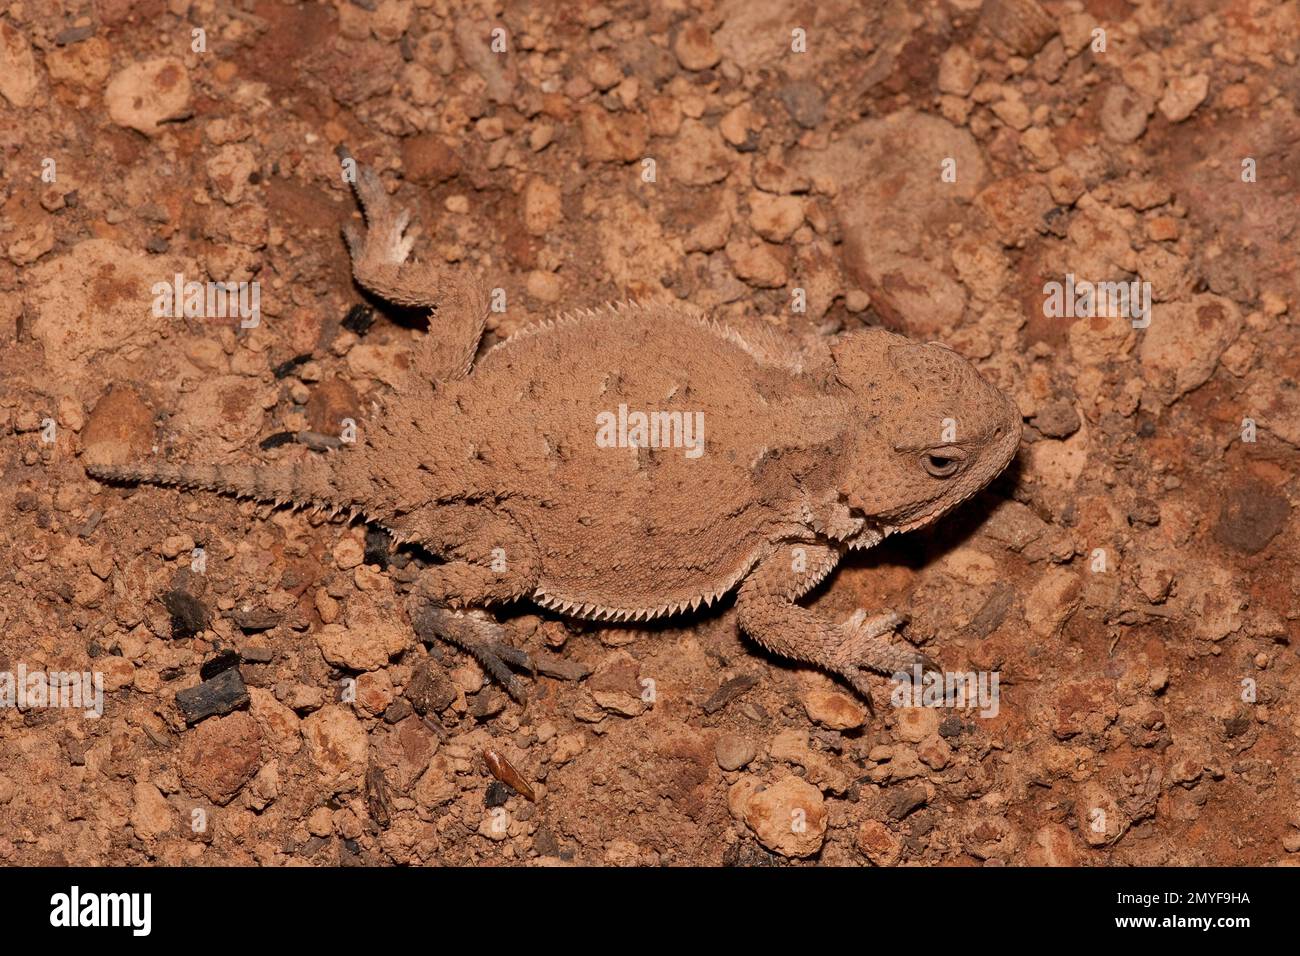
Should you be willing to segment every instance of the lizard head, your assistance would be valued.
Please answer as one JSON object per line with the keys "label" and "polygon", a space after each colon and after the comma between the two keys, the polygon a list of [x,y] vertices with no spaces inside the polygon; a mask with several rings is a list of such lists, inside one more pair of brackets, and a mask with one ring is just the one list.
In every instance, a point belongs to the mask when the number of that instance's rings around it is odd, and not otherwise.
{"label": "lizard head", "polygon": [[843,501],[881,534],[906,531],[928,524],[988,484],[1014,458],[1021,435],[1021,416],[1014,402],[984,378],[966,359],[939,343],[921,344],[882,330],[872,329],[846,334],[832,348],[836,379],[848,390],[858,426],[850,444],[852,450],[841,471],[838,488]]}

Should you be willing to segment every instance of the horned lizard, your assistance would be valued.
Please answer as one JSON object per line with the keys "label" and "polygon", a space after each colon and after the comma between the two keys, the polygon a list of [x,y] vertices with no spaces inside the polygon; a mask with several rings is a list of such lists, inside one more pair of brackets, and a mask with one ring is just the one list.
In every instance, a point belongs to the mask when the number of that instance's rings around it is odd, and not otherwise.
{"label": "horned lizard", "polygon": [[892,611],[835,622],[798,604],[850,550],[871,547],[888,535],[927,525],[990,482],[1014,457],[1021,433],[1017,407],[953,350],[875,329],[851,332],[820,348],[787,341],[765,324],[746,329],[718,322],[685,304],[610,304],[527,328],[476,357],[489,309],[489,291],[465,271],[410,260],[409,214],[390,197],[373,171],[363,168],[354,187],[368,228],[344,227],[356,281],[393,304],[432,308],[431,327],[413,353],[407,375],[350,447],[286,466],[87,464],[88,473],[100,479],[207,489],[270,502],[314,505],[356,514],[442,559],[421,571],[406,609],[421,639],[443,638],[470,653],[520,702],[526,690],[511,668],[530,669],[530,655],[504,641],[504,629],[485,608],[523,597],[562,614],[606,621],[642,621],[708,606],[738,587],[737,616],[742,631],[771,651],[840,674],[870,704],[866,671],[891,673],[931,662],[911,646],[889,640],[904,618]]}

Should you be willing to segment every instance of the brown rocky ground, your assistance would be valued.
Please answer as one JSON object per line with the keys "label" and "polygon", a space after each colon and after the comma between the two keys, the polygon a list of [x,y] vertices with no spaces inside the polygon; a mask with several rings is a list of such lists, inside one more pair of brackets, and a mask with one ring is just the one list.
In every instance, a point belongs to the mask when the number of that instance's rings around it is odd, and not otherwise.
{"label": "brown rocky ground", "polygon": [[[0,669],[101,670],[109,688],[102,720],[45,708],[0,711],[0,863],[582,863],[1271,864],[1300,858],[1297,556],[1300,432],[1298,12],[1295,0],[1044,0],[457,3],[441,0],[13,2],[0,6],[0,462]],[[400,604],[416,555],[388,553],[362,528],[197,493],[106,487],[85,477],[83,451],[244,462],[283,454],[268,437],[365,417],[420,329],[419,317],[359,310],[338,228],[353,212],[334,150],[343,144],[379,170],[426,227],[416,254],[465,264],[508,293],[490,340],[563,306],[667,293],[729,315],[763,316],[805,334],[879,323],[954,345],[1019,400],[1027,424],[1019,461],[994,487],[930,532],[895,541],[845,567],[815,599],[835,614],[889,605],[912,611],[911,635],[951,668],[999,672],[1000,712],[883,708],[871,718],[830,679],[764,656],[740,638],[728,610],[642,631],[574,625],[523,610],[510,620],[518,642],[591,667],[585,681],[538,680],[528,709],[512,704],[461,654],[416,644]],[[149,287],[175,275],[261,284],[262,324],[153,316]],[[1045,315],[1043,284],[1071,274],[1092,281],[1147,280],[1155,300],[1151,324]],[[207,661],[235,648],[249,703],[189,727],[176,703]],[[535,804],[494,783],[481,753],[492,747],[535,788]],[[655,680],[654,706],[640,700],[641,678]]]}

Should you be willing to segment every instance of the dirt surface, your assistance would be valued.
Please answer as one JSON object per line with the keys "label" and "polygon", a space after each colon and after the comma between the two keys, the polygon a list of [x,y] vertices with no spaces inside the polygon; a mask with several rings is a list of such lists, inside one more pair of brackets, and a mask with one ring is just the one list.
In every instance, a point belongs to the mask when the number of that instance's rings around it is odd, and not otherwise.
{"label": "dirt surface", "polygon": [[[464,4],[433,0],[106,3],[7,3],[0,15],[0,673],[101,673],[103,717],[34,702],[0,711],[0,861],[9,864],[500,864],[983,865],[1272,864],[1300,860],[1300,737],[1297,560],[1300,429],[1298,9],[1294,0],[836,2]],[[557,311],[621,298],[682,297],[721,316],[761,317],[806,336],[878,324],[958,349],[1021,405],[1025,441],[1010,471],[940,524],[851,559],[812,599],[834,617],[891,606],[912,614],[906,636],[951,670],[999,677],[997,708],[893,707],[883,678],[872,716],[841,683],[767,655],[739,636],[730,606],[643,629],[577,624],[521,606],[506,615],[515,642],[590,669],[580,681],[537,676],[526,709],[508,700],[464,654],[416,642],[401,599],[424,556],[355,524],[198,493],[104,485],[86,478],[81,455],[236,463],[279,459],[287,433],[338,436],[345,417],[361,426],[406,359],[424,320],[368,302],[351,282],[339,226],[355,214],[336,148],[375,166],[423,227],[415,255],[464,265],[505,292],[488,343]],[[258,323],[156,309],[154,285],[183,281],[259,283]],[[1045,285],[1070,282],[1149,282],[1150,314],[1059,314]]]}

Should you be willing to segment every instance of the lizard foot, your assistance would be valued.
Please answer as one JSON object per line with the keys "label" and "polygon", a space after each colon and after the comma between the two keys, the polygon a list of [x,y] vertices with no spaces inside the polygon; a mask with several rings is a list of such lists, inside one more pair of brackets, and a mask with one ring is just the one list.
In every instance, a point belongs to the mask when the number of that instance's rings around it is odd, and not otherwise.
{"label": "lizard foot", "polygon": [[860,609],[839,625],[846,637],[838,651],[834,670],[846,679],[874,712],[869,684],[862,669],[890,675],[902,672],[911,673],[914,667],[920,666],[923,673],[929,671],[938,672],[939,668],[928,656],[909,645],[889,641],[889,635],[908,621],[905,615],[890,611],[868,617],[865,610]]}
{"label": "lizard foot", "polygon": [[410,211],[398,205],[387,193],[373,168],[359,166],[353,187],[367,223],[364,235],[351,222],[344,226],[345,239],[354,262],[399,265],[405,263],[414,245],[414,235],[404,235],[410,220]]}
{"label": "lizard foot", "polygon": [[535,673],[535,665],[529,654],[503,640],[504,628],[481,611],[454,611],[426,603],[412,615],[413,625],[420,638],[427,641],[442,639],[469,653],[506,691],[512,699],[521,704],[527,704],[527,696],[523,682],[511,671],[510,666]]}

